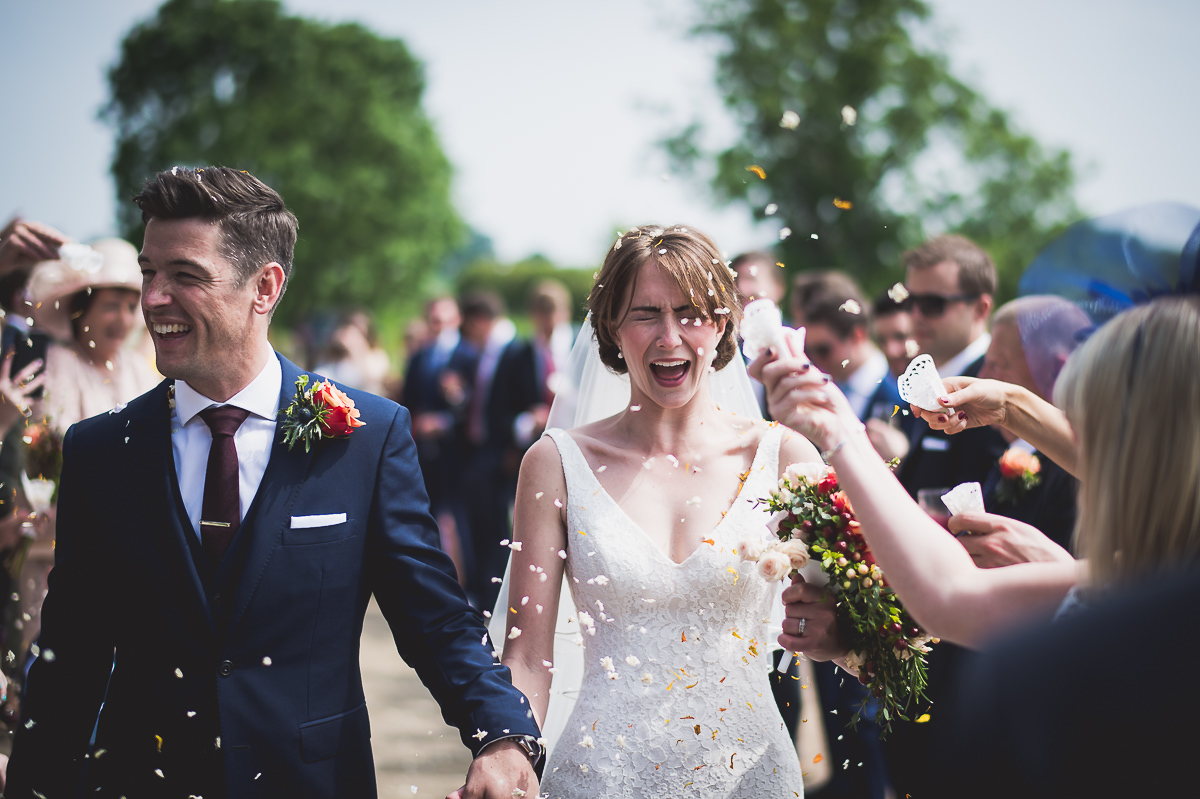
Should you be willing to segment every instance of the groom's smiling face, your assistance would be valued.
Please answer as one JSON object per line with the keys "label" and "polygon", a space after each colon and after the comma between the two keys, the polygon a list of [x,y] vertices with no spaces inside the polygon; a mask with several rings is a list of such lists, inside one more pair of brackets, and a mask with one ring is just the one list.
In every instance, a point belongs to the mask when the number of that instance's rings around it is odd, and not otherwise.
{"label": "groom's smiling face", "polygon": [[221,231],[217,224],[200,218],[154,219],[147,223],[143,248],[139,258],[143,277],[142,308],[155,347],[158,370],[166,377],[185,380],[190,386],[211,399],[223,401],[249,382],[261,367],[262,344],[256,334],[263,316],[255,309],[260,295],[255,277],[242,284],[233,266],[220,251]]}

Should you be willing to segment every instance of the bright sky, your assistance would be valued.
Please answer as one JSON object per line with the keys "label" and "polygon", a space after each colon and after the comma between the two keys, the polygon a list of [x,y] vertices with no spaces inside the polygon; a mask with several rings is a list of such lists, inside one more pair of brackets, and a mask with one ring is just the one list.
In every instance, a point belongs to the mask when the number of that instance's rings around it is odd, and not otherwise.
{"label": "bright sky", "polygon": [[[596,265],[616,229],[646,222],[685,223],[708,231],[729,254],[771,244],[774,228],[754,228],[745,208],[715,209],[700,182],[670,176],[655,143],[682,121],[703,115],[727,134],[733,131],[712,85],[712,45],[686,38],[693,5],[689,0],[615,0],[588,4],[550,0],[464,0],[436,3],[407,0],[341,0],[334,12],[326,0],[286,0],[288,11],[331,20],[360,22],[382,34],[403,38],[427,67],[426,107],[456,168],[455,199],[466,220],[493,239],[500,258],[511,261],[539,251],[564,266]],[[1070,148],[1083,170],[1078,194],[1082,207],[1095,215],[1154,200],[1176,200],[1200,206],[1200,164],[1191,147],[1198,125],[1194,32],[1200,29],[1200,4],[1190,0],[1013,0],[1001,4],[956,0],[932,0],[935,16],[958,71],[1046,143]],[[108,169],[113,133],[96,117],[107,96],[105,68],[116,60],[121,38],[133,24],[153,14],[156,0],[12,0],[0,9],[0,72],[6,80],[0,146],[6,157],[0,180],[0,217],[20,212],[83,239],[113,232],[115,200]]]}

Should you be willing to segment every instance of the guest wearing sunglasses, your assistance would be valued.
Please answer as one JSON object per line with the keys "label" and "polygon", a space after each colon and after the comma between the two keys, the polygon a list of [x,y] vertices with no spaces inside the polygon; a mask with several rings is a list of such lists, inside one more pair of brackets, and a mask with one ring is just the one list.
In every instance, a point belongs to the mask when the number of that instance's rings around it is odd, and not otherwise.
{"label": "guest wearing sunglasses", "polygon": [[[909,295],[905,302],[912,314],[915,336],[922,353],[931,355],[941,376],[978,376],[992,339],[987,331],[997,282],[996,268],[985,250],[962,236],[944,235],[930,240],[902,255]],[[923,488],[950,488],[963,482],[985,482],[992,468],[1007,447],[999,432],[989,427],[973,428],[969,438],[964,434],[949,436],[924,424],[916,424],[909,439],[909,451],[896,473],[899,480],[913,498]],[[935,757],[935,735],[940,734],[939,713],[934,709],[930,724],[899,723],[884,745],[896,795],[926,795]],[[945,642],[930,653],[928,695],[935,708],[948,704],[952,677],[961,667],[966,651]]]}

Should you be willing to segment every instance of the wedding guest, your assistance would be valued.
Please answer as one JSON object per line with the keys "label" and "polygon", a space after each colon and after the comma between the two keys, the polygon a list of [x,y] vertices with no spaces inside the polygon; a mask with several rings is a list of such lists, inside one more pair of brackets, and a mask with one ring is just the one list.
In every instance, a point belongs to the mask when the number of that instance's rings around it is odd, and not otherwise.
{"label": "wedding guest", "polygon": [[425,320],[430,341],[410,355],[400,396],[412,416],[412,424],[421,472],[433,515],[437,521],[442,548],[453,560],[460,583],[465,586],[472,565],[467,532],[468,528],[458,489],[465,457],[463,424],[470,380],[478,363],[478,351],[472,343],[463,339],[460,332],[461,316],[457,300],[447,295],[430,299],[425,306]]}
{"label": "wedding guest", "polygon": [[[851,277],[838,272],[814,272],[801,275],[795,283],[792,304],[794,321],[805,328],[805,354],[815,366],[826,372],[843,391],[858,418],[878,422],[887,432],[880,432],[877,448],[882,447],[881,456],[888,459],[906,450],[907,440],[900,428],[892,428],[888,422],[901,401],[896,382],[889,371],[887,360],[869,339],[870,316],[861,291]],[[815,797],[859,796],[884,798],[889,782],[878,726],[867,712],[855,728],[848,723],[866,698],[865,689],[855,680],[849,680],[833,663],[817,662],[812,665],[825,726],[829,733],[829,754],[835,763],[854,763],[854,769],[834,769],[830,783],[806,794]],[[809,716],[814,714],[810,711],[812,691],[802,696]]]}
{"label": "wedding guest", "polygon": [[[979,376],[1022,386],[1046,400],[1067,358],[1093,324],[1077,305],[1057,297],[1033,296],[1017,299],[1001,307],[992,319],[992,340]],[[1069,548],[1075,521],[1075,499],[1077,484],[1074,478],[1033,445],[1000,428],[1009,447],[982,483],[986,511],[1026,523],[1059,547]],[[960,536],[960,540],[981,567],[997,566],[1041,557],[1038,547],[1045,545],[1036,538],[1013,540],[1008,535],[976,534]],[[983,533],[972,527],[973,518],[958,518],[955,529]]]}
{"label": "wedding guest", "polygon": [[738,255],[730,262],[729,267],[736,274],[735,283],[744,304],[757,299],[769,299],[778,306],[782,303],[786,290],[785,272],[770,253],[762,251],[753,251]]}
{"label": "wedding guest", "polygon": [[876,345],[883,353],[887,359],[890,372],[896,378],[903,374],[908,365],[920,352],[920,347],[915,338],[912,316],[907,301],[897,301],[893,296],[894,291],[890,289],[879,294],[872,304],[871,323],[871,336]]}
{"label": "wedding guest", "polygon": [[[514,452],[518,460],[528,448],[544,431],[547,417],[556,392],[556,386],[566,365],[576,335],[571,323],[571,296],[565,285],[555,280],[544,280],[536,283],[529,295],[528,310],[533,329],[531,338],[525,343],[526,353],[525,358],[532,363],[538,395],[532,404],[519,412],[514,421]],[[522,373],[526,376],[530,367],[526,366],[509,374],[520,381]],[[506,387],[502,391],[519,390],[518,386]]]}
{"label": "wedding guest", "polygon": [[93,243],[88,251],[78,251],[74,257],[42,262],[32,271],[27,289],[34,326],[53,335],[47,354],[45,402],[40,410],[62,434],[75,422],[107,411],[143,393],[157,382],[157,375],[147,362],[127,347],[133,337],[146,331],[138,305],[142,282],[136,248],[121,239],[104,239]]}
{"label": "wedding guest", "polygon": [[385,382],[390,366],[388,355],[378,344],[378,335],[373,322],[365,311],[357,310],[341,314],[333,330],[322,358],[312,370],[339,384],[356,388],[378,395],[383,395]]}
{"label": "wedding guest", "polygon": [[518,416],[544,400],[530,350],[516,336],[515,326],[507,316],[502,299],[492,292],[478,291],[463,297],[463,334],[481,353],[473,376],[465,421],[467,452],[465,467],[460,482],[461,502],[465,508],[474,565],[467,581],[468,594],[477,608],[490,609],[494,604],[510,551],[500,542],[511,537],[511,521],[521,449],[515,439],[514,426]]}
{"label": "wedding guest", "polygon": [[[978,375],[991,339],[987,329],[997,280],[994,263],[983,249],[962,236],[944,235],[930,240],[902,256],[906,271],[907,303],[911,309],[914,331],[921,353],[931,355],[940,376]],[[914,499],[921,488],[950,488],[962,482],[983,481],[1006,447],[998,432],[990,429],[971,430],[966,436],[950,437],[925,425],[914,425],[908,451],[896,475]]]}
{"label": "wedding guest", "polygon": [[[34,404],[34,419],[49,428],[57,442],[75,422],[109,411],[151,388],[159,379],[150,365],[128,346],[133,338],[146,330],[138,305],[142,280],[135,247],[121,239],[103,239],[88,245],[63,246],[57,259],[38,263],[31,272],[26,291],[35,328],[53,336],[46,353],[45,396]],[[54,508],[49,509],[50,522],[41,526],[28,552],[19,579],[20,610],[23,621],[19,648],[15,648],[18,663],[24,663],[41,630],[41,608],[48,574],[53,564],[55,539]],[[57,480],[58,474],[44,476]],[[37,506],[27,497],[30,507]]]}
{"label": "wedding guest", "polygon": [[[1078,444],[1074,467],[1080,482],[1075,548],[1084,561],[1062,560],[1018,564],[992,569],[979,569],[967,553],[913,502],[903,499],[898,484],[870,449],[843,396],[800,356],[789,353],[773,362],[755,364],[771,388],[772,405],[827,452],[862,524],[862,530],[890,583],[916,618],[934,634],[975,648],[1028,621],[1050,617],[1071,588],[1081,584],[1083,597],[1098,596],[1131,582],[1195,563],[1200,551],[1200,495],[1191,489],[1200,481],[1200,384],[1200,297],[1163,297],[1125,312],[1106,324],[1072,354],[1054,389]],[[977,394],[1005,386],[997,381],[977,380],[969,385]],[[996,398],[991,406],[1016,411]],[[796,643],[785,624],[785,640]],[[1161,412],[1165,401],[1172,412]]]}

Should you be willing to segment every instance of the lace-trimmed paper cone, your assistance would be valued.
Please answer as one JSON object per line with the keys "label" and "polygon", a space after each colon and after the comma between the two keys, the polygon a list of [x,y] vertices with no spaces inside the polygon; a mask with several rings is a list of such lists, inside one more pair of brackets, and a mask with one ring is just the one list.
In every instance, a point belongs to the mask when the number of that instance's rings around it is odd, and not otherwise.
{"label": "lace-trimmed paper cone", "polygon": [[898,380],[899,393],[902,399],[925,410],[932,411],[944,411],[953,415],[954,408],[943,408],[938,401],[938,397],[945,396],[947,392],[931,356],[923,354],[913,360]]}
{"label": "lace-trimmed paper cone", "polygon": [[981,484],[976,481],[960,484],[949,491],[942,496],[942,501],[953,516],[966,512],[984,512],[985,508],[982,493]]}
{"label": "lace-trimmed paper cone", "polygon": [[[768,299],[759,299],[748,303],[744,308],[740,332],[743,339],[742,352],[748,360],[755,360],[772,347],[781,351],[786,345],[781,312],[774,302]],[[805,328],[798,328],[800,349],[803,353]]]}

